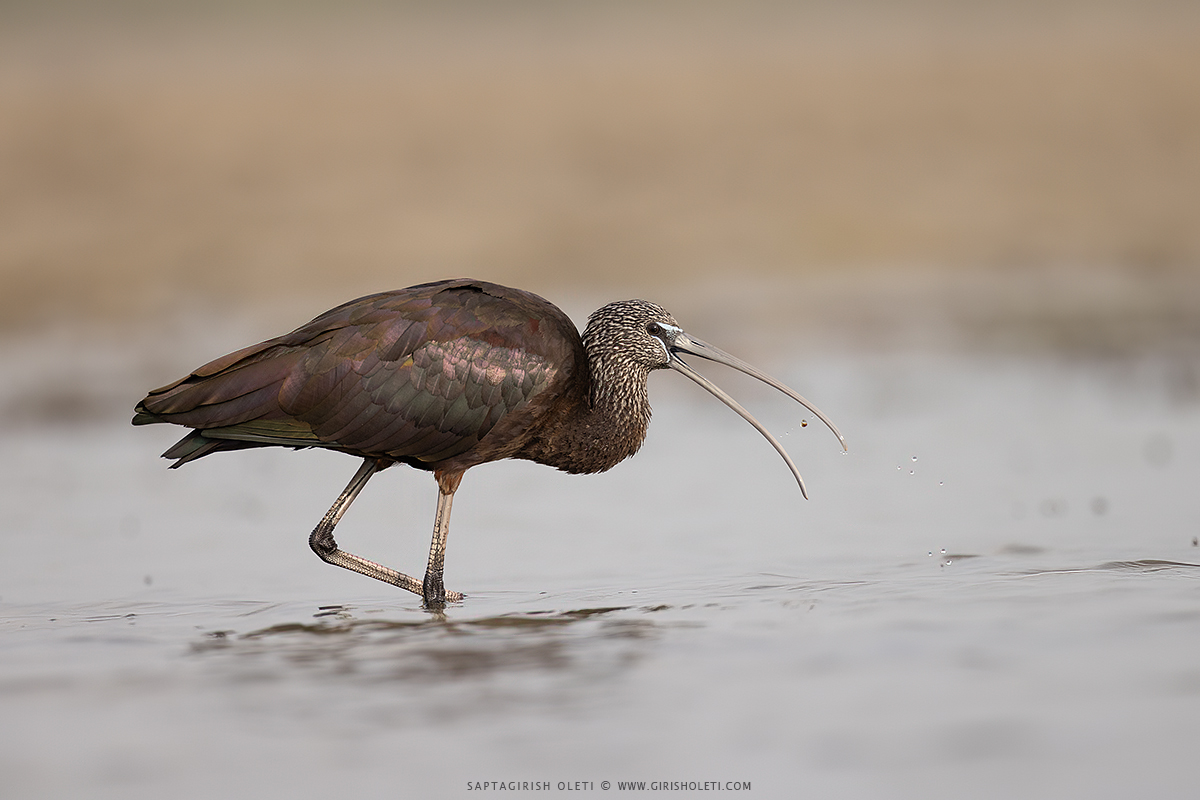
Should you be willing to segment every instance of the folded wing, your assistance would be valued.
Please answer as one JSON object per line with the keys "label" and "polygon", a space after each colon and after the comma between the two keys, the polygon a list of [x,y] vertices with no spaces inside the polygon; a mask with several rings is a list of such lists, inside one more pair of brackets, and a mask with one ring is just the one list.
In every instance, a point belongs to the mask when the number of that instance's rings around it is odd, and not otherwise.
{"label": "folded wing", "polygon": [[206,364],[178,382],[152,392],[137,406],[134,424],[169,422],[196,429],[164,454],[179,465],[216,451],[260,446],[325,447],[362,455],[431,463],[451,458],[476,446],[501,419],[519,409],[575,368],[576,347],[562,333],[562,325],[573,326],[556,308],[532,295],[472,281],[452,281],[368,296],[329,311],[291,333],[236,352]]}

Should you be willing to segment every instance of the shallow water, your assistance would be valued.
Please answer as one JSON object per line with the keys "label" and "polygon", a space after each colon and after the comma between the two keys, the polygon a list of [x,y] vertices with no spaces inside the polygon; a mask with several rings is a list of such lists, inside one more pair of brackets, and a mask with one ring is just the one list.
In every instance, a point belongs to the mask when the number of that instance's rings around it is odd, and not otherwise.
{"label": "shallow water", "polygon": [[[177,431],[129,428],[124,406],[78,416],[73,423],[9,422],[1,439],[4,559],[0,563],[0,785],[10,797],[204,797],[242,795],[477,796],[476,782],[548,782],[546,791],[484,788],[508,796],[624,793],[619,781],[713,782],[724,795],[867,797],[1180,797],[1190,795],[1200,712],[1200,414],[1186,368],[1164,357],[1101,362],[911,353],[841,355],[764,367],[818,403],[846,433],[851,453],[779,395],[715,367],[705,369],[779,435],[804,473],[812,500],[802,500],[783,463],[748,425],[676,374],[651,379],[656,415],[643,453],[604,476],[574,477],[522,462],[488,465],[468,473],[456,501],[446,583],[469,597],[438,615],[422,611],[416,598],[318,562],[305,537],[356,467],[339,454],[269,450],[223,455],[169,473],[158,456]],[[375,478],[338,529],[343,547],[410,572],[421,571],[437,492],[428,475],[396,468]]]}

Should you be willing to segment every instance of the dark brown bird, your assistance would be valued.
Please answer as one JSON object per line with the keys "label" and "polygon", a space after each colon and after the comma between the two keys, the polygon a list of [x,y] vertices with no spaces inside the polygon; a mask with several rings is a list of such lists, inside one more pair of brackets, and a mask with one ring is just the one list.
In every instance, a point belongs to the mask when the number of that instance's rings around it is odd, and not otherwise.
{"label": "dark brown bird", "polygon": [[[771,385],[807,407],[845,443],[833,423],[797,393],[753,367],[685,333],[663,307],[641,300],[611,303],[592,314],[582,337],[564,311],[532,293],[462,278],[366,296],[334,308],[292,332],[219,358],[176,382],[153,391],[136,406],[133,424],[174,423],[194,429],[165,453],[173,468],[215,452],[265,446],[321,447],[362,457],[362,466],[310,536],[310,547],[325,561],[420,594],[429,608],[463,598],[443,588],[443,563],[453,496],[467,468],[498,459],[523,458],[573,473],[602,473],[636,452],[644,440],[650,415],[646,381],[651,371],[669,366],[700,384],[757,428],[783,457],[807,498],[801,475],[781,444],[734,400],[679,358],[684,353],[725,364]],[[440,491],[426,573],[422,581],[340,549],[332,536],[334,527],[373,474],[398,462],[432,472]]]}

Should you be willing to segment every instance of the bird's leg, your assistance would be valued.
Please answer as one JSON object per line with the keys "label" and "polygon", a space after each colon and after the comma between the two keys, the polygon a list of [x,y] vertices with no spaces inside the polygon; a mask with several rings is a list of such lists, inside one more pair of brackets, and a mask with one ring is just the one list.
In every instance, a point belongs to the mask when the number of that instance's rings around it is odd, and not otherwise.
{"label": "bird's leg", "polygon": [[443,605],[447,600],[456,601],[463,599],[461,593],[445,591],[443,583],[444,560],[453,496],[462,479],[463,472],[445,473],[436,470],[434,474],[439,487],[439,495],[434,530],[431,542],[427,567],[423,583],[423,595],[426,607],[435,607]]}
{"label": "bird's leg", "polygon": [[367,458],[344,490],[309,537],[309,544],[313,551],[324,561],[402,588],[419,595],[423,595],[423,587],[421,582],[412,577],[377,563],[339,549],[333,535],[334,528],[345,512],[373,474],[389,465],[387,461]]}

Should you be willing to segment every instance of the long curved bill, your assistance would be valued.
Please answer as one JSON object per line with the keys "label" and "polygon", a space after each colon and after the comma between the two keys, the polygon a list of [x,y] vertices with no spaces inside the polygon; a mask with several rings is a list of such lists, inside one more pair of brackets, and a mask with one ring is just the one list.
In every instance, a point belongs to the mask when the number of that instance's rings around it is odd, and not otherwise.
{"label": "long curved bill", "polygon": [[673,331],[674,335],[668,346],[670,356],[669,367],[685,375],[714,395],[748,422],[765,437],[784,460],[795,478],[804,497],[808,497],[804,482],[798,469],[779,441],[747,411],[729,395],[679,358],[678,353],[686,353],[731,367],[774,387],[806,407],[834,433],[844,450],[848,448],[845,439],[833,422],[811,403],[799,394],[782,383],[756,368],[712,345],[689,336],[681,331]]}

